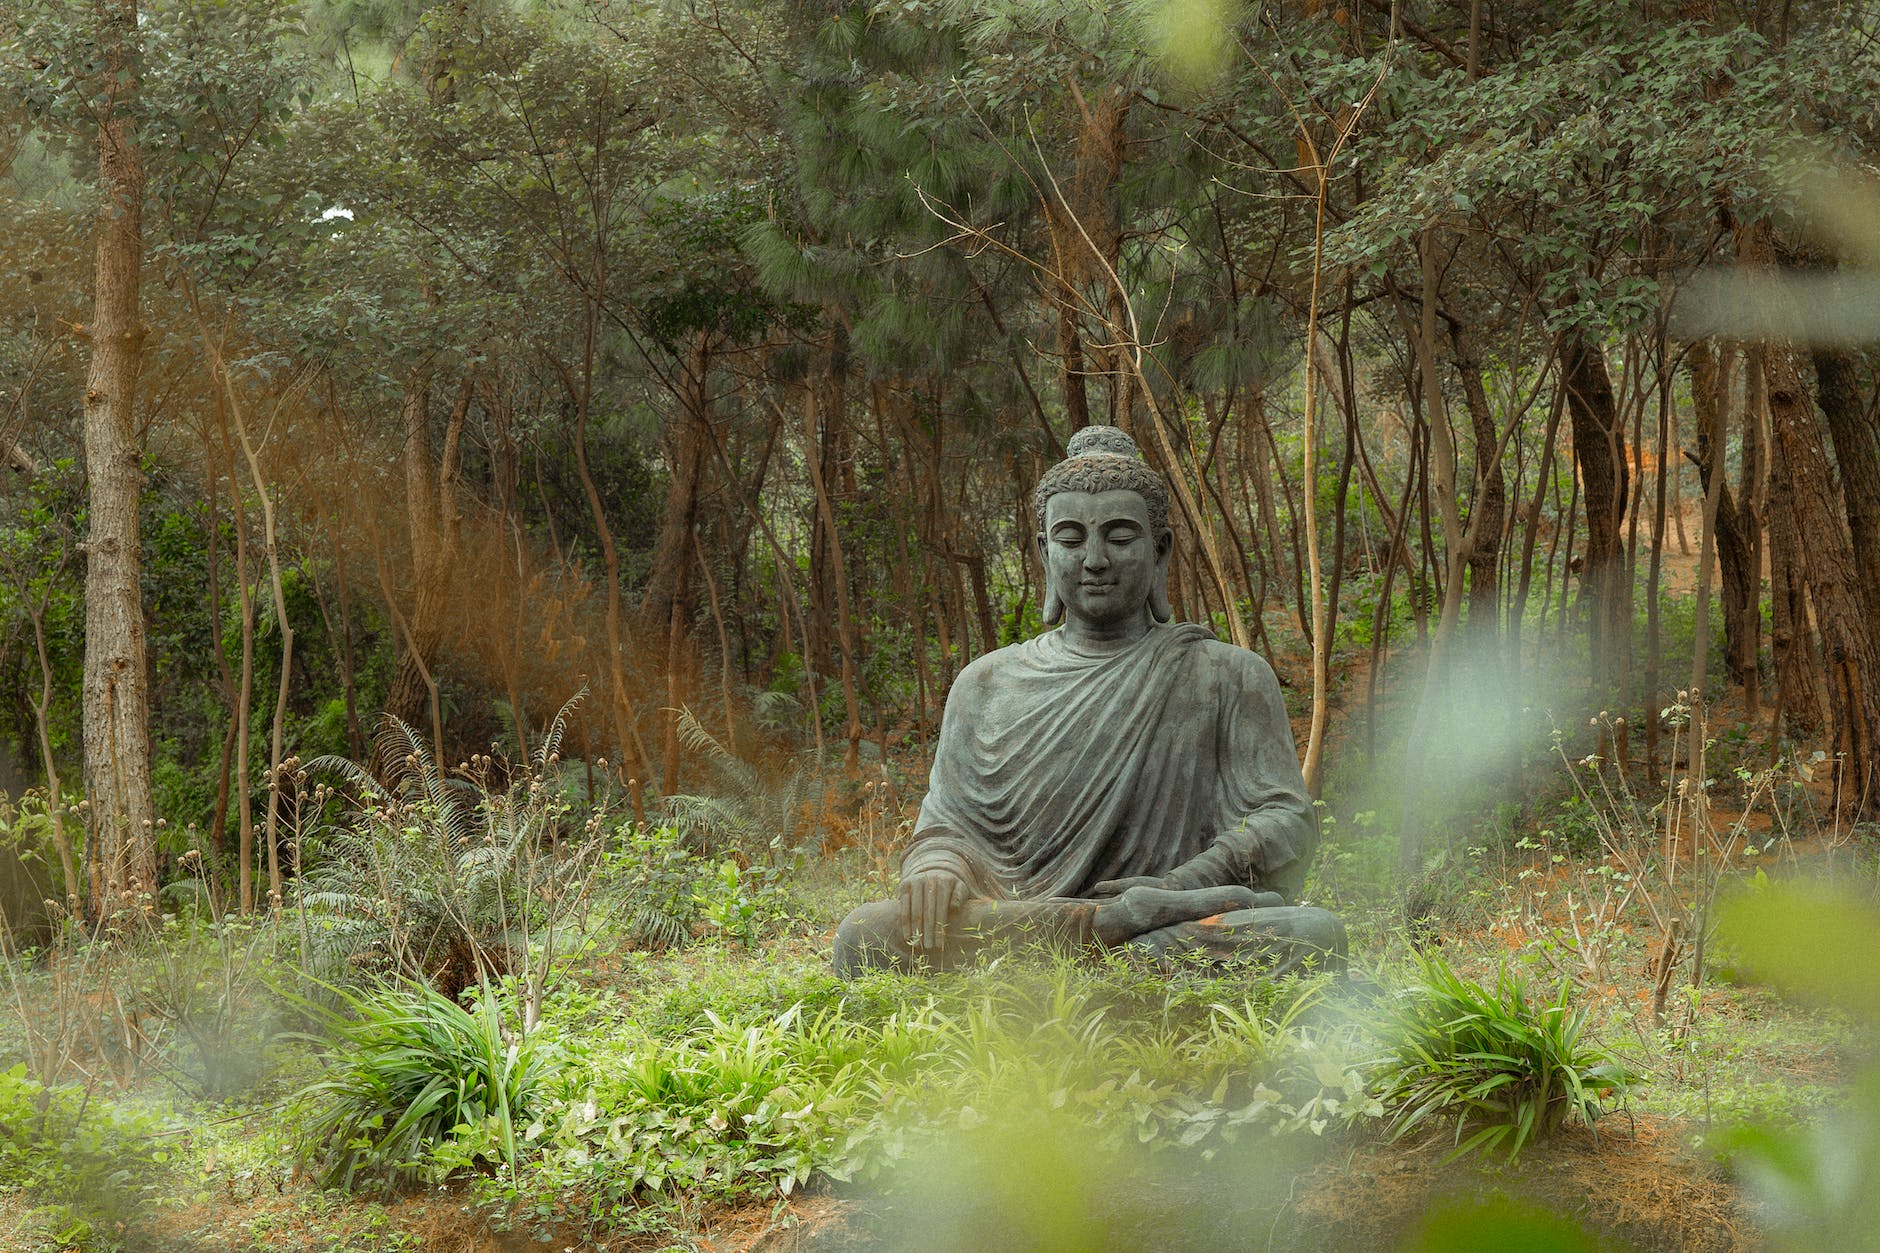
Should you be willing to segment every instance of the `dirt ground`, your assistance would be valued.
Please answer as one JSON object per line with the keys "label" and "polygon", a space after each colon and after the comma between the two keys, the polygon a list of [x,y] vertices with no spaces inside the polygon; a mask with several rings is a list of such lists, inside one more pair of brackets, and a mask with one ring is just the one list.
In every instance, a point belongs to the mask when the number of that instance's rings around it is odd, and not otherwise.
{"label": "dirt ground", "polygon": [[[1677,1126],[1656,1119],[1614,1120],[1597,1135],[1580,1127],[1527,1151],[1516,1164],[1448,1161],[1451,1143],[1439,1137],[1419,1143],[1369,1146],[1330,1155],[1296,1175],[1246,1187],[1232,1172],[1205,1168],[1155,1181],[1151,1197],[1113,1197],[1094,1223],[1095,1240],[1063,1247],[1122,1250],[1252,1248],[1300,1253],[1334,1249],[1379,1250],[1417,1247],[1420,1227],[1431,1212],[1470,1206],[1497,1196],[1565,1218],[1585,1230],[1590,1247],[1688,1253],[1718,1253],[1763,1247],[1754,1207],[1717,1168],[1684,1150]],[[811,1197],[794,1203],[780,1221],[746,1244],[745,1233],[727,1231],[714,1249],[748,1248],[766,1253],[860,1253],[864,1250],[954,1247],[933,1244],[933,1215],[891,1194],[873,1198]]]}

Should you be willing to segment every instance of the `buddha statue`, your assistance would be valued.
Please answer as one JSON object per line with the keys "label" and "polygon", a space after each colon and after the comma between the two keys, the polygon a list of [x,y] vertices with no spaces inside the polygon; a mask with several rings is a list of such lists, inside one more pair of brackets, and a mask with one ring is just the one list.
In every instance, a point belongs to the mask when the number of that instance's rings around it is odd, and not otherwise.
{"label": "buddha statue", "polygon": [[1345,928],[1329,911],[1295,904],[1318,833],[1276,677],[1257,653],[1221,642],[1201,625],[1173,623],[1165,585],[1172,546],[1166,487],[1121,429],[1091,426],[1071,439],[1068,458],[1045,473],[1034,494],[1038,549],[1047,579],[1042,619],[1055,630],[984,655],[963,669],[948,694],[927,793],[902,864],[898,894],[854,909],[834,936],[835,969],[845,977],[869,969],[956,969],[989,952],[1034,943],[1079,953],[1123,949],[1161,958],[1253,962],[1277,977],[1304,969],[1343,970],[1346,954]]}

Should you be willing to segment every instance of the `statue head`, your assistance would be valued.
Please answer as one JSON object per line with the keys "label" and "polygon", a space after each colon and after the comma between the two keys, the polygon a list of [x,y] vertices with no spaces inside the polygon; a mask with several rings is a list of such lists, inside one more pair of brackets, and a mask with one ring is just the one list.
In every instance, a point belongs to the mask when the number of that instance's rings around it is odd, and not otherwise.
{"label": "statue head", "polygon": [[[1068,446],[1068,457],[1043,474],[1033,494],[1038,531],[1037,541],[1047,577],[1042,619],[1053,626],[1065,616],[1064,593],[1054,572],[1052,538],[1047,529],[1052,497],[1074,495],[1079,504],[1090,504],[1092,497],[1118,501],[1117,493],[1131,493],[1142,502],[1139,512],[1127,501],[1125,511],[1139,514],[1139,524],[1148,527],[1143,537],[1154,563],[1143,604],[1129,607],[1138,611],[1145,607],[1157,622],[1166,622],[1172,617],[1166,590],[1167,568],[1173,537],[1167,526],[1168,492],[1162,477],[1141,460],[1133,440],[1119,428],[1093,425],[1076,432]],[[1080,517],[1089,510],[1079,508],[1080,526],[1097,522],[1095,517]]]}

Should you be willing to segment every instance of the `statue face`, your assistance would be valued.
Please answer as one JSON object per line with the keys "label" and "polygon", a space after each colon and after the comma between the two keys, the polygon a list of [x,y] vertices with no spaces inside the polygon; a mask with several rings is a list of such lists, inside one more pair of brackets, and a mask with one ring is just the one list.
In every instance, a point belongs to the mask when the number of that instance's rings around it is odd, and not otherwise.
{"label": "statue face", "polygon": [[1047,577],[1072,623],[1099,629],[1114,629],[1139,621],[1146,625],[1146,607],[1162,561],[1166,558],[1172,538],[1167,529],[1157,536],[1151,529],[1147,504],[1138,493],[1123,488],[1099,492],[1059,492],[1046,501],[1045,530],[1038,538]]}

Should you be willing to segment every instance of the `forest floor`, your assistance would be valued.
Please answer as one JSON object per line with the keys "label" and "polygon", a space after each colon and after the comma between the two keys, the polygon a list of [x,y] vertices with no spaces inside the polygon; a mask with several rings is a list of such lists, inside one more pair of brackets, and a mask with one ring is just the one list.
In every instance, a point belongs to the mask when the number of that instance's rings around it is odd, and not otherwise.
{"label": "forest floor", "polygon": [[[1513,1164],[1484,1156],[1451,1161],[1454,1136],[1445,1131],[1393,1143],[1374,1131],[1258,1146],[1205,1158],[1176,1150],[1135,1164],[1092,1165],[1081,1199],[1094,1223],[1089,1239],[1041,1236],[1036,1247],[1350,1249],[1458,1247],[1442,1235],[1453,1216],[1503,1204],[1566,1217],[1583,1231],[1586,1243],[1552,1246],[1704,1251],[1763,1247],[1760,1203],[1740,1185],[1714,1135],[1743,1118],[1790,1123],[1836,1101],[1851,1073],[1860,1032],[1847,1013],[1796,1006],[1765,989],[1711,981],[1672,997],[1663,1027],[1651,1023],[1652,945],[1646,918],[1634,903],[1609,918],[1600,952],[1570,952],[1574,908],[1610,887],[1606,859],[1511,848],[1508,863],[1470,869],[1433,917],[1442,952],[1457,968],[1482,978],[1512,959],[1543,973],[1564,961],[1596,1034],[1649,1078],[1617,1114],[1532,1145]],[[935,1230],[960,1230],[951,1200],[892,1176],[867,1188],[822,1181],[793,1196],[739,1204],[678,1202],[650,1231],[607,1230],[568,1213],[517,1218],[460,1184],[387,1200],[318,1191],[294,1166],[278,1097],[298,1076],[292,1062],[256,1098],[205,1104],[184,1099],[147,1073],[112,1098],[161,1108],[166,1126],[195,1126],[175,1140],[170,1188],[125,1229],[89,1246],[172,1251],[504,1253],[546,1249],[852,1250],[999,1246],[935,1240]],[[737,1002],[825,970],[829,937],[842,911],[881,886],[865,869],[867,850],[847,849],[807,868],[789,929],[750,948],[708,941],[664,957],[619,952],[569,967],[566,978],[584,992],[619,996],[628,1013],[671,1014],[672,997],[735,1014]],[[1358,968],[1388,980],[1404,957],[1402,908],[1380,900],[1351,911]],[[1869,875],[1848,860],[1798,840],[1783,853],[1794,871]],[[0,1247],[35,1248],[23,1199],[0,1199]]]}

